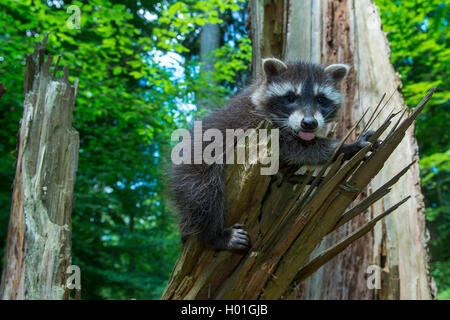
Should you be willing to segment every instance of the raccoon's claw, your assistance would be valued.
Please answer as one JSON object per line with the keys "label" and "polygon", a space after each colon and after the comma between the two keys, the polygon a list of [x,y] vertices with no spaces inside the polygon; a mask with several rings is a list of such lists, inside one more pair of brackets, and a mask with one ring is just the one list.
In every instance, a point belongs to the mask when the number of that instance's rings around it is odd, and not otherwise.
{"label": "raccoon's claw", "polygon": [[[361,149],[370,144],[371,142],[368,141],[373,135],[375,132],[374,130],[370,130],[366,132],[365,132],[358,141],[358,143],[361,148]],[[372,145],[370,151],[373,152],[377,150],[381,143],[381,140],[376,140]],[[370,156],[369,154],[366,154],[363,160],[367,160]]]}
{"label": "raccoon's claw", "polygon": [[[365,132],[358,141],[359,144],[361,148],[363,148],[371,143],[371,142],[368,141],[373,135],[375,132],[374,130],[370,130],[366,132]],[[373,143],[370,151],[374,152],[380,145],[382,141],[378,140]]]}
{"label": "raccoon's claw", "polygon": [[365,147],[371,143],[372,142],[368,141],[370,138],[375,132],[376,131],[370,130],[361,135],[360,140],[359,138],[357,142],[361,149]]}
{"label": "raccoon's claw", "polygon": [[[362,149],[366,147],[371,144],[372,144],[371,150],[370,151],[374,152],[380,144],[379,140],[374,143],[372,143],[368,140],[374,135],[375,131],[371,130],[369,130],[361,135],[361,137],[356,141],[352,143],[348,144],[344,144],[344,145],[340,151],[345,154],[344,159],[344,160],[348,160],[350,159]],[[365,158],[366,160],[369,156],[367,154]]]}
{"label": "raccoon's claw", "polygon": [[242,228],[244,224],[238,223],[236,224],[235,224],[228,229],[232,232],[230,232],[230,237],[227,245],[228,249],[234,250],[244,249],[248,248],[250,243],[250,241],[248,233]]}
{"label": "raccoon's claw", "polygon": [[368,130],[368,131],[362,134],[360,139],[364,140],[368,140],[375,132],[374,130]]}
{"label": "raccoon's claw", "polygon": [[230,227],[225,229],[220,235],[208,238],[200,239],[201,241],[218,249],[227,250],[239,250],[246,249],[250,246],[250,241],[248,233],[243,229],[243,223],[236,223]]}

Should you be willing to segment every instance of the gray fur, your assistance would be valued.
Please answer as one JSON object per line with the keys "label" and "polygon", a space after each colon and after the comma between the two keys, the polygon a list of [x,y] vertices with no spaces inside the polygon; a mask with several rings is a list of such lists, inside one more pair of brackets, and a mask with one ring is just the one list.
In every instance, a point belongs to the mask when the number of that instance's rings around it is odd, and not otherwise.
{"label": "gray fur", "polygon": [[[319,112],[321,116],[320,125],[334,121],[338,110],[343,101],[342,96],[336,86],[343,76],[342,74],[346,69],[341,65],[327,69],[335,73],[327,72],[322,66],[301,61],[284,63],[273,58],[265,60],[263,68],[268,74],[255,81],[253,85],[233,98],[226,107],[214,111],[203,120],[203,131],[212,128],[219,129],[225,138],[225,129],[244,129],[255,128],[261,120],[267,119],[280,129],[280,160],[286,164],[295,166],[324,164],[330,159],[339,141],[317,136],[311,141],[302,140],[294,128],[290,127],[287,121],[290,115],[298,109],[306,117],[312,117]],[[225,198],[225,164],[189,164],[173,165],[171,173],[171,188],[179,214],[179,223],[182,240],[195,233],[203,243],[222,249],[246,249],[249,245],[249,238],[242,225],[237,224],[227,228]],[[349,158],[367,144],[370,133],[360,141],[345,145],[341,150]],[[277,95],[277,92],[286,95],[285,87],[291,87],[296,100],[289,104],[286,97]],[[322,91],[326,91],[326,100],[323,105],[318,102],[317,94],[325,95]],[[315,132],[319,135],[320,129]]]}

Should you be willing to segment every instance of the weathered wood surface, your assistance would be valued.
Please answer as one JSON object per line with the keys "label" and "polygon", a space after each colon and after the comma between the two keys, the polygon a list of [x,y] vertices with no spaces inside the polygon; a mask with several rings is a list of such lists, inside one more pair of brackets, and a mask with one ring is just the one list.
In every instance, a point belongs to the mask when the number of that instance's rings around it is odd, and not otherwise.
{"label": "weathered wood surface", "polygon": [[73,204],[73,191],[78,161],[79,139],[78,134],[72,127],[72,115],[78,82],[71,86],[68,79],[68,67],[64,68],[64,73],[61,78],[55,79],[57,64],[51,74],[52,55],[48,55],[46,61],[44,57],[46,37],[42,44],[38,42],[34,53],[27,56],[27,62],[25,74],[25,92],[24,111],[18,136],[16,167],[15,178],[13,186],[12,203],[4,265],[0,290],[0,299],[62,299],[68,297],[68,290],[65,285],[67,268],[71,263],[71,216]]}

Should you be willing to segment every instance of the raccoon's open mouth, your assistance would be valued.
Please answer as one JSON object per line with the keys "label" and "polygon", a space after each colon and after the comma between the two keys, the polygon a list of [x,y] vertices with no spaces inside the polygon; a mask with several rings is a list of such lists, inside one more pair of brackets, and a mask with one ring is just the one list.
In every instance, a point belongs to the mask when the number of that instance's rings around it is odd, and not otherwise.
{"label": "raccoon's open mouth", "polygon": [[314,139],[316,136],[316,135],[315,131],[305,131],[299,130],[297,134],[299,138],[306,141],[310,141]]}

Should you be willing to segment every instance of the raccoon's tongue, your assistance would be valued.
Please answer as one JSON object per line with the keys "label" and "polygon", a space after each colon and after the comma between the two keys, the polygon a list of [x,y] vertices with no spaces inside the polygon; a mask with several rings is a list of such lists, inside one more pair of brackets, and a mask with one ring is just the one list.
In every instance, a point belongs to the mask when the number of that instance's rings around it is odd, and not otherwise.
{"label": "raccoon's tongue", "polygon": [[298,134],[299,137],[303,140],[309,141],[315,138],[315,133],[313,132],[307,132],[299,131]]}

